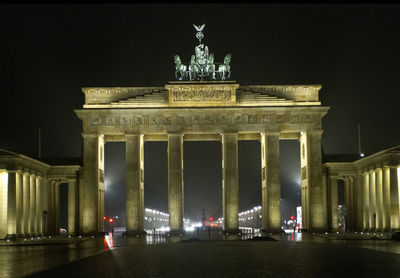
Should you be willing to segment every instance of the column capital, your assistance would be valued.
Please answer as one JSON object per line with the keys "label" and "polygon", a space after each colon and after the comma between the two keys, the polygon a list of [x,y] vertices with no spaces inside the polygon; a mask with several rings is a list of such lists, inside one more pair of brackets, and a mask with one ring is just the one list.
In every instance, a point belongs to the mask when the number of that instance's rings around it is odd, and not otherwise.
{"label": "column capital", "polygon": [[125,137],[136,136],[144,136],[144,134],[137,132],[133,133],[125,133],[124,135]]}
{"label": "column capital", "polygon": [[278,136],[282,133],[279,131],[263,131],[259,134],[262,136],[263,135],[273,135]]}
{"label": "column capital", "polygon": [[317,134],[322,135],[324,131],[322,130],[306,130],[305,132],[308,134],[314,134],[312,135]]}
{"label": "column capital", "polygon": [[87,138],[92,138],[100,136],[100,134],[96,133],[81,133],[82,137]]}
{"label": "column capital", "polygon": [[184,133],[180,131],[167,131],[167,136],[173,135],[177,135],[184,136]]}
{"label": "column capital", "polygon": [[236,135],[236,136],[238,135],[238,131],[234,130],[223,130],[222,133],[222,135]]}

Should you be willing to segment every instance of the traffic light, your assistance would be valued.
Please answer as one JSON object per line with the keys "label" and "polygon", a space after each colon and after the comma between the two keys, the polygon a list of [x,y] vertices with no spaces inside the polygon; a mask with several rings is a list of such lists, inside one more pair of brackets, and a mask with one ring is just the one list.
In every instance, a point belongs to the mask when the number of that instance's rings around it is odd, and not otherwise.
{"label": "traffic light", "polygon": [[103,216],[103,220],[105,221],[106,220],[106,216]]}
{"label": "traffic light", "polygon": [[209,217],[209,221],[213,221],[213,217]]}
{"label": "traffic light", "polygon": [[109,218],[109,222],[112,223],[113,223],[114,219],[113,218]]}
{"label": "traffic light", "polygon": [[296,218],[293,216],[291,216],[290,219],[293,220]]}

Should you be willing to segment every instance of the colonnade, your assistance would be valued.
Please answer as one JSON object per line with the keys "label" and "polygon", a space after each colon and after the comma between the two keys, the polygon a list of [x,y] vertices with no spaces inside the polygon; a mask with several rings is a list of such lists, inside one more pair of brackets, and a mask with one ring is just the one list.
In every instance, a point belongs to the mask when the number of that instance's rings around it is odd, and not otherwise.
{"label": "colonnade", "polygon": [[4,219],[7,225],[2,225],[2,234],[22,236],[29,235],[40,235],[46,232],[44,223],[45,215],[44,211],[47,211],[48,196],[44,193],[47,192],[47,178],[38,174],[20,171],[12,171],[2,170],[3,179],[2,180],[2,187],[5,192],[1,194],[2,198],[2,203],[7,205],[3,219]]}
{"label": "colonnade", "polygon": [[[317,231],[326,231],[327,222],[324,216],[325,210],[321,170],[321,130],[305,132],[298,132],[294,138],[283,138],[287,139],[298,139],[302,145],[302,190],[308,196],[302,200],[308,203],[304,206],[306,229]],[[107,134],[84,134],[84,178],[82,222],[83,233],[102,232],[102,221],[104,202],[101,191],[104,190],[104,181],[100,178],[104,166],[104,144],[107,140]],[[279,141],[282,136],[280,132],[263,131],[249,140],[260,140],[261,146],[262,214],[263,230],[268,233],[279,233],[281,229],[281,220],[280,203],[281,193],[280,184]],[[139,235],[144,233],[144,146],[146,134],[141,133],[125,134],[122,140],[126,142],[126,201],[127,223],[127,235]],[[234,233],[239,232],[238,212],[239,208],[238,145],[238,141],[244,138],[236,131],[226,131],[211,140],[220,140],[222,144],[222,195],[223,225],[225,233]],[[171,234],[181,234],[183,230],[184,204],[183,151],[183,144],[186,134],[177,132],[168,132],[164,138],[168,141],[168,205],[170,230]],[[193,140],[194,135],[188,135],[186,140]],[[205,136],[199,137],[204,140]]]}
{"label": "colonnade", "polygon": [[329,182],[330,194],[329,198],[330,204],[329,218],[330,222],[330,229],[333,231],[338,231],[338,179],[344,180],[344,198],[347,214],[345,218],[346,229],[348,231],[385,232],[391,232],[400,229],[400,206],[399,208],[400,165],[398,166],[386,166],[378,168],[358,171],[354,174],[329,177]]}
{"label": "colonnade", "polygon": [[[57,234],[60,226],[60,184],[66,181],[54,179],[49,179],[43,174],[18,170],[0,170],[0,174],[1,178],[0,183],[0,204],[0,237],[13,237],[36,236],[50,234]],[[78,232],[78,205],[77,184],[76,180],[67,180],[68,184],[68,232],[71,234]]]}

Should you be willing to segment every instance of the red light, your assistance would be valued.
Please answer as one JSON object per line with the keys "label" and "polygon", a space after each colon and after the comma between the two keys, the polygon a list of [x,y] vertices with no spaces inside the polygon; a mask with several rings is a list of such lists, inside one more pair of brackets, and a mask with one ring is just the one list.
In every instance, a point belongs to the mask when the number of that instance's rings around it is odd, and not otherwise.
{"label": "red light", "polygon": [[113,220],[113,218],[109,218],[109,222],[112,223],[113,223],[114,218]]}
{"label": "red light", "polygon": [[296,218],[293,216],[291,216],[290,219],[293,220]]}
{"label": "red light", "polygon": [[209,217],[209,221],[213,221],[213,217]]}
{"label": "red light", "polygon": [[107,217],[103,216],[103,220],[106,220],[106,218]]}

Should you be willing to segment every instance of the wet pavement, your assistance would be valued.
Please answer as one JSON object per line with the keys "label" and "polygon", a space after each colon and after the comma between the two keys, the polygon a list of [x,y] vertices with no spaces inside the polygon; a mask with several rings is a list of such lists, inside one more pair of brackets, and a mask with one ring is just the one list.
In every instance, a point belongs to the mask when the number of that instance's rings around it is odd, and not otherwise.
{"label": "wet pavement", "polygon": [[171,238],[164,235],[149,235],[138,238],[125,238],[120,235],[108,236],[101,238],[83,238],[67,244],[24,246],[0,246],[0,277],[74,277],[351,277],[398,277],[400,272],[400,243],[389,240],[363,240],[354,236],[345,238],[339,235],[297,233],[280,236],[273,236],[274,240],[247,240],[254,235],[245,235],[228,240],[216,231],[212,236],[205,232],[188,234],[183,237]]}

